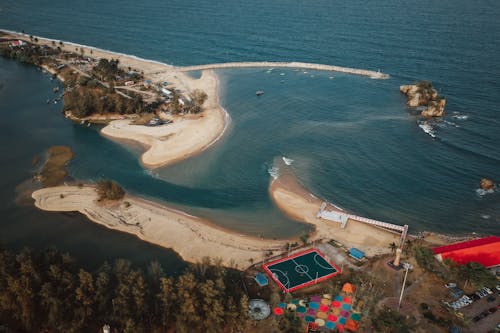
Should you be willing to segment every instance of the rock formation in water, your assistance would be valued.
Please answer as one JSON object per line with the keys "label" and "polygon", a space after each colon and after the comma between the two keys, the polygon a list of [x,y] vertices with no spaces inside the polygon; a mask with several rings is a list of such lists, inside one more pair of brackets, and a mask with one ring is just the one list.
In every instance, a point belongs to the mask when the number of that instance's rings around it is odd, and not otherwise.
{"label": "rock formation in water", "polygon": [[426,108],[421,111],[421,115],[425,117],[440,117],[444,115],[444,109],[446,104],[446,100],[442,96],[438,95],[437,91],[433,88],[431,83],[427,81],[421,81],[413,85],[404,85],[400,86],[400,91],[407,96],[407,105],[411,107],[416,107],[423,106]]}
{"label": "rock formation in water", "polygon": [[493,190],[495,187],[494,181],[492,179],[486,178],[482,178],[480,182],[480,188],[485,191]]}

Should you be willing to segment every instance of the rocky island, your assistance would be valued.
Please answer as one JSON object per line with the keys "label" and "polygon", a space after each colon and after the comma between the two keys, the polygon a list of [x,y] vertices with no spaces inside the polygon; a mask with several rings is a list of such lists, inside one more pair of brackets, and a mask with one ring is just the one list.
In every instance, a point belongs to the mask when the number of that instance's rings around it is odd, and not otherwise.
{"label": "rocky island", "polygon": [[493,180],[488,178],[482,178],[480,182],[480,188],[485,191],[491,191],[495,189],[495,185]]}
{"label": "rocky island", "polygon": [[442,96],[440,96],[429,81],[421,81],[417,83],[410,85],[404,85],[400,86],[400,91],[407,96],[407,105],[410,107],[417,107],[421,106],[425,107],[420,114],[425,117],[429,118],[432,117],[440,117],[444,115],[445,111],[446,99]]}

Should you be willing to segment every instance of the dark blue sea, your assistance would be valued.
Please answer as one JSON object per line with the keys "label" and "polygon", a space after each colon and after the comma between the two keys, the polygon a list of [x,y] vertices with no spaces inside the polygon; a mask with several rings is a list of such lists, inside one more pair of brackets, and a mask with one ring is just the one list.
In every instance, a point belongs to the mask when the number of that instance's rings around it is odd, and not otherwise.
{"label": "dark blue sea", "polygon": [[[170,260],[174,271],[184,264],[172,253],[117,233],[102,229],[80,218],[45,213],[14,203],[16,186],[32,174],[31,158],[54,144],[69,144],[77,155],[70,165],[72,176],[81,179],[114,178],[129,191],[154,199],[166,201],[190,212],[210,218],[221,225],[243,232],[271,237],[286,237],[302,233],[306,226],[285,218],[274,206],[268,196],[269,172],[275,159],[284,156],[294,161],[291,165],[301,182],[315,193],[357,214],[400,224],[409,224],[412,233],[424,230],[451,233],[500,234],[500,192],[485,194],[477,191],[481,177],[489,177],[500,182],[500,3],[493,1],[331,1],[298,2],[286,0],[220,1],[171,0],[167,1],[87,1],[83,2],[6,0],[0,4],[0,28],[88,45],[177,65],[235,61],[298,61],[328,64],[383,71],[392,77],[387,80],[377,80],[345,74],[310,71],[251,69],[217,71],[222,87],[222,103],[231,115],[232,122],[228,134],[214,147],[198,156],[168,168],[145,170],[137,161],[139,151],[102,138],[95,127],[88,128],[68,123],[60,113],[61,105],[45,104],[57,83],[35,68],[0,59],[1,166],[0,183],[1,243],[39,247],[52,244],[67,250],[92,263],[85,254],[88,249],[97,261],[122,255],[140,264],[161,255],[162,260]],[[443,119],[425,122],[405,107],[405,99],[399,92],[399,85],[429,79],[447,100],[447,114]],[[259,88],[266,92],[259,99],[254,94]]]}

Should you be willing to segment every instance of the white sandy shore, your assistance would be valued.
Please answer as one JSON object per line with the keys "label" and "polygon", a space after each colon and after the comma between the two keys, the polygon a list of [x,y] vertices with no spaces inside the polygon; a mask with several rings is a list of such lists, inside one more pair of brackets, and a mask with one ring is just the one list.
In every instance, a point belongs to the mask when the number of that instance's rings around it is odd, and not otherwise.
{"label": "white sandy shore", "polygon": [[[177,210],[171,209],[153,202],[127,195],[121,203],[112,203],[102,204],[97,202],[97,195],[94,187],[86,186],[80,188],[76,186],[58,186],[34,191],[32,196],[35,200],[35,206],[43,210],[63,212],[72,211],[78,211],[86,216],[92,221],[111,229],[117,230],[135,235],[143,240],[167,248],[172,248],[185,260],[191,262],[200,262],[203,257],[221,258],[224,265],[234,267],[244,268],[255,262],[262,260],[265,252],[274,250],[276,254],[285,247],[286,241],[265,240],[240,234],[220,228],[207,221]],[[129,202],[130,206],[126,208],[125,201]]]}
{"label": "white sandy shore", "polygon": [[313,240],[317,239],[324,240],[334,239],[348,247],[355,247],[365,251],[367,256],[371,256],[390,252],[389,244],[393,242],[399,243],[399,235],[350,219],[345,228],[341,228],[339,223],[317,218],[317,214],[323,201],[312,194],[300,184],[292,173],[282,175],[277,179],[273,180],[269,189],[272,198],[275,203],[285,214],[294,219],[308,223],[315,226],[315,233],[309,238]]}
{"label": "white sandy shore", "polygon": [[130,120],[119,120],[113,121],[101,130],[102,134],[115,138],[133,140],[142,144],[148,148],[141,158],[142,163],[148,167],[157,167],[171,164],[199,153],[212,145],[222,136],[229,122],[228,113],[218,104],[217,78],[214,72],[206,70],[198,81],[188,77],[184,78],[184,83],[192,89],[200,89],[207,92],[208,98],[204,105],[204,111],[199,115],[177,116],[173,118],[174,122],[170,124],[156,127],[149,127],[138,125],[132,125]]}

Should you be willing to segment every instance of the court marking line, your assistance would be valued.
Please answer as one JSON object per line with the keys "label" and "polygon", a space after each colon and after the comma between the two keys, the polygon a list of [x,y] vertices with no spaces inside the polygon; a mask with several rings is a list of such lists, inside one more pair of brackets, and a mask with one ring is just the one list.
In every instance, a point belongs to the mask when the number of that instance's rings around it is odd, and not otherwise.
{"label": "court marking line", "polygon": [[[282,283],[283,286],[287,289],[289,289],[290,283],[290,281],[287,275],[282,270],[273,268],[275,269],[268,269],[274,274],[275,271],[281,273],[286,279],[286,283]],[[277,275],[276,274],[276,279],[281,282],[281,281]]]}
{"label": "court marking line", "polygon": [[321,264],[317,261],[317,257],[321,257],[321,259],[323,259],[326,263],[327,261],[322,256],[316,253],[314,257],[314,260],[317,265],[322,268],[325,269],[331,270],[335,270],[335,268],[334,267],[330,265],[330,267],[326,267]]}
{"label": "court marking line", "polygon": [[[315,279],[311,277],[308,272],[303,272],[309,277],[310,281],[312,281]],[[300,265],[296,262],[294,258],[291,259],[296,266],[298,266]],[[307,266],[309,269],[309,266],[308,265],[304,265],[302,266]]]}

